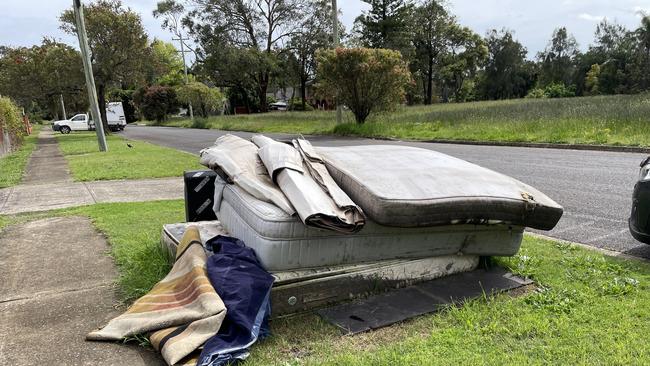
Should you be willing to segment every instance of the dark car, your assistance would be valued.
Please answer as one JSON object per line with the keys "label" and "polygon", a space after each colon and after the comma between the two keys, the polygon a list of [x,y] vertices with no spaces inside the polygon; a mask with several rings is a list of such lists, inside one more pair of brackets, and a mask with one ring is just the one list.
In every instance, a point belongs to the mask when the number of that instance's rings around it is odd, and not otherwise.
{"label": "dark car", "polygon": [[650,244],[650,157],[649,157],[642,161],[639,178],[634,188],[633,196],[632,209],[631,215],[629,219],[629,228],[631,233],[634,238],[646,244]]}

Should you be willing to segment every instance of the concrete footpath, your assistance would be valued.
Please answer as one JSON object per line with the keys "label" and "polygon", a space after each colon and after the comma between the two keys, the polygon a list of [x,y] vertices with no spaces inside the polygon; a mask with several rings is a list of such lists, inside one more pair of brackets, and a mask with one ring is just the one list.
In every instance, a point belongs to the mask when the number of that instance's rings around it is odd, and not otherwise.
{"label": "concrete footpath", "polygon": [[20,185],[0,190],[0,215],[14,214],[28,212],[44,211],[99,203],[118,202],[136,202],[158,200],[178,199],[183,198],[183,179],[179,177],[157,179],[78,182],[72,182],[67,162],[61,153],[56,140],[51,130],[43,129],[39,135],[37,146],[29,160],[26,169],[25,177]]}
{"label": "concrete footpath", "polygon": [[[85,342],[85,335],[125,310],[116,295],[115,280],[119,275],[109,254],[108,242],[93,226],[89,219],[84,217],[59,217],[46,219],[10,226],[0,232],[0,365],[165,365],[156,352],[135,345],[101,342]],[[51,131],[45,130],[40,133],[37,146],[27,165],[25,177],[21,185],[0,190],[0,214],[11,214],[77,206],[103,202],[126,202],[181,198],[183,194],[182,178],[123,181],[73,182],[66,162]]]}
{"label": "concrete footpath", "polygon": [[0,364],[13,365],[165,365],[155,352],[134,345],[100,342],[85,342],[85,335],[126,310],[118,304],[114,282],[118,275],[112,260],[107,254],[109,248],[105,238],[96,231],[89,220],[83,217],[67,217],[63,218],[51,218],[8,227],[0,235],[0,351]]}

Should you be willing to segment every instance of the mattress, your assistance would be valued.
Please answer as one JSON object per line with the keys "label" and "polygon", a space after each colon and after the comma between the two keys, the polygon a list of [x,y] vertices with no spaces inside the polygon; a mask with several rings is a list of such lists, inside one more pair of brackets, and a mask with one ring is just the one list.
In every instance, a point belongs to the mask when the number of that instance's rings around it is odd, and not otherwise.
{"label": "mattress", "polygon": [[381,225],[369,220],[361,231],[355,234],[344,234],[307,227],[295,216],[290,216],[276,206],[255,198],[234,185],[226,185],[221,194],[220,203],[217,207],[217,216],[223,226],[231,235],[244,241],[246,245],[253,248],[263,265],[270,271],[286,270],[360,263],[380,260],[418,258],[460,254],[487,256],[513,256],[519,249],[523,234],[523,227],[512,225],[477,225],[469,224],[428,227],[402,228]]}
{"label": "mattress", "polygon": [[563,213],[562,207],[540,191],[513,178],[450,156],[430,150],[404,146],[388,145],[372,145],[374,146],[320,147],[316,150],[325,161],[328,169],[336,182],[363,210],[369,218],[382,225],[405,227],[412,227],[466,223],[483,223],[498,222],[550,231],[556,225]]}

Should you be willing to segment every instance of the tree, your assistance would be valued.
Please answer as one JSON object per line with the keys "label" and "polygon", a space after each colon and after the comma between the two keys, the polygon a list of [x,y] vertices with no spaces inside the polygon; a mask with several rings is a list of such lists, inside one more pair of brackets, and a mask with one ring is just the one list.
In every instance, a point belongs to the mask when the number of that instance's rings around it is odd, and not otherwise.
{"label": "tree", "polygon": [[[120,0],[98,0],[84,8],[89,45],[92,53],[91,60],[96,84],[99,107],[102,121],[107,132],[108,130],[106,115],[106,93],[108,88],[114,85],[125,84],[135,84],[143,79],[147,60],[151,54],[148,44],[147,35],[144,30],[140,16],[129,8],[124,8]],[[66,10],[60,17],[61,29],[70,34],[76,34],[75,16],[72,10]]]}
{"label": "tree", "polygon": [[[305,0],[189,0],[193,8],[182,20],[203,50],[198,53],[204,71],[209,77],[222,86],[234,86],[241,87],[255,83],[260,110],[264,112],[267,110],[266,95],[277,60],[277,53],[282,49],[286,40],[296,32],[295,27],[299,21]],[[251,68],[245,68],[235,62],[242,60]],[[171,7],[177,11],[179,7]]]}
{"label": "tree", "polygon": [[483,99],[489,99],[494,100],[499,99],[520,98],[526,96],[529,90],[533,85],[535,80],[531,72],[531,67],[526,60],[527,50],[522,44],[515,40],[511,31],[504,29],[500,31],[493,29],[486,34],[485,41],[489,51],[482,76],[478,88]]}
{"label": "tree", "polygon": [[134,101],[146,119],[161,122],[166,120],[168,115],[177,111],[178,107],[178,101],[175,90],[173,88],[165,86],[152,86],[141,88],[134,94]]}
{"label": "tree", "polygon": [[155,39],[151,44],[151,57],[147,63],[147,72],[146,79],[149,84],[157,84],[169,86],[176,86],[184,83],[183,66],[183,62],[174,44]]}
{"label": "tree", "polygon": [[363,46],[373,48],[381,48],[397,50],[401,52],[404,57],[410,58],[411,54],[411,32],[410,28],[413,5],[410,0],[361,0],[371,6],[369,10],[364,12],[355,20],[359,34],[359,38]]}
{"label": "tree", "polygon": [[339,48],[335,50],[321,50],[318,54],[318,78],[320,82],[319,87],[331,95],[338,95],[340,101],[349,107],[355,116],[356,122],[362,124],[372,112],[391,108],[404,100],[405,88],[411,81],[411,76],[407,66],[399,52],[392,50],[359,48],[347,49]]}
{"label": "tree", "polygon": [[209,114],[216,111],[220,111],[223,106],[224,97],[220,91],[215,88],[211,88],[204,84],[199,82],[192,82],[186,85],[181,85],[176,88],[178,99],[181,102],[187,104],[191,103],[203,117],[208,118]]}
{"label": "tree", "polygon": [[306,110],[306,92],[307,84],[315,79],[316,67],[316,52],[320,49],[329,47],[331,44],[331,31],[332,25],[331,12],[332,12],[330,0],[310,0],[307,6],[306,16],[300,25],[297,32],[290,39],[288,47],[292,54],[293,58],[292,65],[296,76],[300,85],[301,110]]}
{"label": "tree", "polygon": [[434,0],[429,0],[416,9],[414,19],[415,27],[413,39],[416,55],[416,64],[414,67],[423,78],[422,84],[424,91],[424,104],[431,104],[433,99],[434,79],[436,78],[439,56],[446,51],[448,44],[448,37],[449,29],[454,22],[453,18],[439,2]]}
{"label": "tree", "polygon": [[467,27],[462,27],[456,24],[450,25],[448,36],[448,48],[441,58],[441,83],[443,87],[442,97],[444,102],[448,101],[450,95],[453,95],[456,102],[463,102],[462,92],[467,80],[474,78],[480,65],[483,63],[488,54],[488,50],[482,38]]}
{"label": "tree", "polygon": [[83,111],[87,106],[87,99],[83,93],[84,78],[82,69],[81,58],[79,52],[67,45],[45,38],[40,45],[36,45],[29,48],[25,47],[11,48],[5,47],[0,55],[0,94],[10,96],[20,105],[29,110],[32,106],[49,111],[51,116],[60,115],[60,96],[63,96],[64,100],[70,111]]}
{"label": "tree", "polygon": [[640,27],[635,30],[634,35],[637,41],[636,54],[635,61],[633,67],[633,74],[634,84],[637,90],[641,91],[650,90],[650,15],[644,13],[643,16]]}
{"label": "tree", "polygon": [[600,64],[593,64],[590,70],[587,74],[585,80],[586,92],[590,95],[595,95],[599,94],[599,78],[601,71]]}
{"label": "tree", "polygon": [[574,37],[568,33],[566,27],[562,27],[555,30],[551,40],[545,49],[538,54],[538,59],[541,65],[539,80],[540,86],[544,87],[551,84],[558,83],[562,83],[565,85],[571,85],[572,83],[575,70],[574,61],[579,54],[578,45]]}

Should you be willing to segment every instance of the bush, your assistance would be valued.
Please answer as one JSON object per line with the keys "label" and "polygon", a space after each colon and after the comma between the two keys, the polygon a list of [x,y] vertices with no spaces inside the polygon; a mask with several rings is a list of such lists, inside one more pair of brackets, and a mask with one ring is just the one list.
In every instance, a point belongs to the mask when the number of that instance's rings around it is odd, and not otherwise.
{"label": "bush", "polygon": [[317,54],[318,66],[317,77],[319,81],[318,87],[326,94],[338,97],[338,102],[348,106],[355,116],[356,123],[364,123],[370,113],[379,110],[389,110],[405,100],[405,88],[412,80],[409,70],[400,53],[396,51],[383,49],[354,48],[350,49],[339,48],[335,50],[322,50]]}
{"label": "bush", "polygon": [[215,88],[211,88],[204,84],[199,82],[191,82],[191,83],[177,87],[178,100],[186,104],[191,103],[195,111],[200,115],[205,118],[209,117],[210,113],[220,112],[223,107],[224,97],[220,91]]}
{"label": "bush", "polygon": [[[22,140],[26,133],[22,119],[20,110],[16,104],[14,104],[12,100],[6,97],[0,97],[0,131],[8,131],[12,142],[15,147],[21,144]],[[2,139],[1,134],[0,139]]]}
{"label": "bush", "polygon": [[168,115],[177,112],[179,105],[175,90],[173,88],[164,86],[150,86],[139,89],[134,96],[134,101],[138,106],[144,117],[148,120],[155,120],[159,122],[165,121]]}
{"label": "bush", "polygon": [[526,99],[527,98],[537,99],[546,98],[546,96],[544,90],[545,89],[539,88],[533,88],[535,89],[531,89],[529,93],[526,95]]}
{"label": "bush", "polygon": [[303,109],[302,103],[302,99],[300,98],[294,98],[289,101],[289,110],[294,111],[313,111],[314,109],[312,105],[307,102],[305,104],[305,108]]}
{"label": "bush", "polygon": [[545,89],[545,94],[547,98],[558,98],[575,97],[575,91],[574,87],[568,87],[561,83],[555,83],[548,85]]}
{"label": "bush", "polygon": [[576,97],[575,90],[574,86],[568,87],[561,83],[554,83],[547,86],[543,89],[539,88],[535,88],[530,91],[526,98],[557,98]]}

